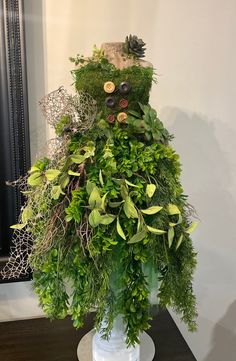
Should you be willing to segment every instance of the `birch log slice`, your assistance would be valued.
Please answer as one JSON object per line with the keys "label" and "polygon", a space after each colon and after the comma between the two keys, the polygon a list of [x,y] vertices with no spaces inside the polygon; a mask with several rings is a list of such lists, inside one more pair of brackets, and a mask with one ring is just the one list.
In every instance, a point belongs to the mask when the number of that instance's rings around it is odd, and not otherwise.
{"label": "birch log slice", "polygon": [[101,48],[104,52],[105,57],[107,58],[109,62],[113,64],[116,68],[121,69],[122,69],[136,65],[142,66],[145,67],[154,67],[151,63],[144,60],[138,59],[134,59],[133,57],[129,57],[128,55],[124,53],[124,43],[122,42],[113,42],[109,43],[102,43]]}

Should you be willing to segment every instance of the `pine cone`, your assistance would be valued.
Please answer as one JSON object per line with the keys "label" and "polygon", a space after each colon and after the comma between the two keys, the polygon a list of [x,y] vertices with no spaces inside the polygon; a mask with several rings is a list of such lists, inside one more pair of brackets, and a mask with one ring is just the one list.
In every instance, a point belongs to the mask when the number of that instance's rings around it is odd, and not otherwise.
{"label": "pine cone", "polygon": [[145,56],[145,52],[146,48],[143,47],[147,44],[145,44],[142,39],[140,39],[135,35],[128,35],[130,36],[126,36],[125,43],[125,50],[127,54],[129,54],[133,55],[138,58],[142,58]]}

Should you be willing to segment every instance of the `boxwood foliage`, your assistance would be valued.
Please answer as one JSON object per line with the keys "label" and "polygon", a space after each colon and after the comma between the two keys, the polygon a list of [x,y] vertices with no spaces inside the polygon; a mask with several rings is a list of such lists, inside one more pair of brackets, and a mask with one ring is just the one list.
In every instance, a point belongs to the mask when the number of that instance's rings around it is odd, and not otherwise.
{"label": "boxwood foliage", "polygon": [[[63,318],[70,315],[76,328],[82,327],[85,315],[92,309],[96,310],[95,327],[108,339],[114,319],[119,313],[123,315],[127,333],[127,344],[132,345],[139,341],[139,333],[148,329],[151,316],[151,306],[156,303],[163,307],[171,307],[180,315],[191,331],[196,329],[196,302],[192,287],[193,272],[196,265],[196,255],[191,241],[190,234],[196,226],[196,222],[191,220],[192,211],[180,182],[181,167],[179,157],[170,145],[172,137],[158,118],[155,110],[148,104],[149,94],[153,77],[153,69],[137,65],[121,70],[117,69],[102,56],[85,61],[81,56],[74,61],[83,65],[73,71],[77,91],[86,91],[97,101],[98,109],[97,117],[92,127],[82,134],[77,132],[63,134],[63,127],[57,124],[61,137],[67,137],[67,141],[63,143],[66,148],[56,167],[52,160],[45,158],[37,161],[30,171],[28,182],[27,201],[22,216],[22,223],[15,227],[25,227],[34,240],[30,263],[33,270],[34,286],[46,315],[51,318]],[[132,89],[126,97],[129,103],[125,122],[109,124],[106,117],[111,110],[106,107],[104,100],[106,95],[102,87],[106,81],[112,81],[117,88],[121,82],[128,81]],[[31,208],[36,202],[37,208]],[[120,97],[117,91],[114,96]],[[61,125],[65,123],[64,116]]]}

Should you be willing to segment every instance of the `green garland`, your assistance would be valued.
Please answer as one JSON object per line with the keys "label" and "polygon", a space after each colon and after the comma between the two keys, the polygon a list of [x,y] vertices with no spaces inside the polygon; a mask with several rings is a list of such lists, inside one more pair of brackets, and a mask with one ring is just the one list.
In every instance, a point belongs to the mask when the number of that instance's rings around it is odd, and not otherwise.
{"label": "green garland", "polygon": [[[172,306],[192,332],[196,327],[195,297],[192,290],[192,277],[196,262],[196,255],[189,235],[197,224],[189,219],[190,209],[179,180],[181,169],[178,156],[169,144],[172,137],[157,117],[156,111],[147,104],[153,75],[153,69],[136,66],[121,70],[117,69],[100,54],[99,59],[93,59],[85,62],[78,58],[76,62],[83,62],[83,66],[74,71],[76,89],[86,91],[96,99],[99,112],[93,126],[85,133],[70,133],[70,139],[66,143],[65,155],[55,164],[46,158],[39,161],[30,169],[28,180],[27,202],[22,215],[21,224],[14,226],[20,228],[25,227],[35,240],[30,261],[33,270],[34,286],[46,315],[51,318],[63,318],[70,314],[76,328],[81,327],[85,316],[92,308],[96,309],[95,327],[108,339],[115,316],[122,313],[127,327],[127,344],[135,344],[138,340],[139,332],[149,328],[151,302],[150,293],[154,286],[160,307]],[[104,94],[102,87],[105,81],[113,81],[116,86],[123,80],[132,83],[126,122],[110,124],[106,121],[107,109],[104,104]],[[63,116],[56,128],[58,133],[63,136],[63,127],[69,120]],[[145,273],[145,268],[153,271],[158,278],[153,282]],[[48,215],[40,218],[39,213]]]}

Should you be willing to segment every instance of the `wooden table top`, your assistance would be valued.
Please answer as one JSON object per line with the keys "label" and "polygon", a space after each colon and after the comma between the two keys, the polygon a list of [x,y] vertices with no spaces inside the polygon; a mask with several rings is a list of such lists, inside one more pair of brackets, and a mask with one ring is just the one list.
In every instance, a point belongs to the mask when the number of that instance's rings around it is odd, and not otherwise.
{"label": "wooden table top", "polygon": [[[76,351],[79,341],[92,327],[92,320],[93,316],[92,314],[87,317],[84,328],[77,330],[72,327],[72,323],[70,319],[51,321],[44,318],[18,321],[4,322],[0,323],[0,361],[77,361]],[[151,328],[147,331],[154,341],[157,353],[153,361],[196,361],[196,360],[168,312],[165,310],[159,312],[151,323]]]}

